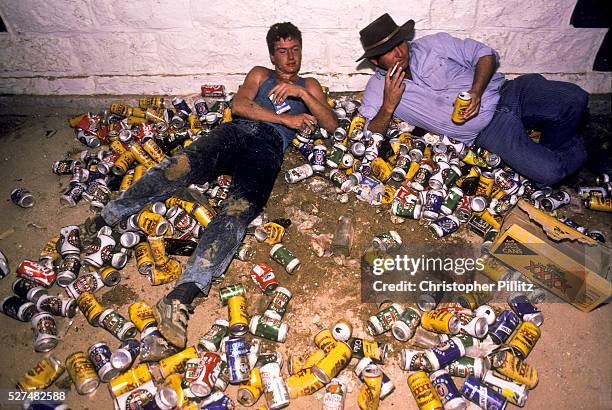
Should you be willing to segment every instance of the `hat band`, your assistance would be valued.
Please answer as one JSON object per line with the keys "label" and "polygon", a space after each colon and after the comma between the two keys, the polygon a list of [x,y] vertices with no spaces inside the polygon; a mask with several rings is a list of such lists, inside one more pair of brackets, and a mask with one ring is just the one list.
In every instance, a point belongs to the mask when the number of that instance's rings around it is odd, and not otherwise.
{"label": "hat band", "polygon": [[389,40],[395,35],[399,32],[400,28],[399,25],[396,29],[387,36],[377,42],[366,47],[364,49],[366,52],[370,50],[383,44]]}

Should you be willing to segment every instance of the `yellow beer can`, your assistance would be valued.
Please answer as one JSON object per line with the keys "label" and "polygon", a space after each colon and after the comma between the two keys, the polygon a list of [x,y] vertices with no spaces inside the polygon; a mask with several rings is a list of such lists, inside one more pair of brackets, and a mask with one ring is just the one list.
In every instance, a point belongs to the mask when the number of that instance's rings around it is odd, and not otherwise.
{"label": "yellow beer can", "polygon": [[146,171],[146,167],[145,167],[142,165],[138,165],[134,167],[133,181],[132,183],[136,182],[139,179],[143,176]]}
{"label": "yellow beer can", "polygon": [[20,390],[25,392],[28,391],[41,390],[46,388],[55,382],[63,373],[65,369],[59,360],[53,356],[45,358],[38,362],[36,366],[31,369],[17,381],[17,386]]}
{"label": "yellow beer can", "polygon": [[72,354],[66,358],[65,366],[73,382],[78,393],[82,395],[86,395],[96,390],[100,383],[100,381],[95,370],[93,363],[90,361],[85,353],[80,351]]}
{"label": "yellow beer can", "polygon": [[539,327],[532,323],[526,321],[521,323],[516,331],[508,342],[508,344],[520,358],[525,359],[529,354],[541,336],[541,331]]}
{"label": "yellow beer can", "polygon": [[422,315],[421,322],[422,326],[425,330],[437,333],[456,334],[459,332],[461,323],[459,318],[454,315],[453,313],[446,310],[437,309],[426,312]]}
{"label": "yellow beer can", "polygon": [[325,357],[325,352],[319,349],[317,349],[312,352],[304,357],[299,355],[290,355],[288,359],[287,365],[289,374],[294,374],[303,369],[306,369],[311,367]]}
{"label": "yellow beer can", "polygon": [[182,273],[182,268],[179,261],[173,258],[169,258],[169,260],[163,265],[155,267],[152,271],[150,278],[151,284],[156,286],[168,283],[178,279]]}
{"label": "yellow beer can", "polygon": [[517,383],[526,385],[530,389],[535,388],[539,380],[537,371],[534,367],[515,356],[509,351],[505,350],[494,355],[491,362],[496,373],[516,382]]}
{"label": "yellow beer can", "polygon": [[196,205],[191,214],[196,220],[199,224],[205,227],[209,224],[216,214],[216,212],[212,209],[203,204],[199,204],[201,205]]}
{"label": "yellow beer can", "polygon": [[164,103],[164,98],[160,97],[150,96],[147,96],[139,98],[139,107],[143,109],[152,108],[162,108]]}
{"label": "yellow beer can", "polygon": [[140,143],[133,141],[129,145],[129,149],[132,154],[136,160],[147,168],[151,168],[157,164],[148,154]]}
{"label": "yellow beer can", "polygon": [[420,167],[420,163],[415,161],[411,161],[409,169],[407,173],[406,172],[405,182],[410,182],[416,174]]}
{"label": "yellow beer can", "polygon": [[241,405],[249,407],[255,404],[263,392],[263,385],[259,368],[257,367],[250,370],[249,379],[247,382],[240,384],[237,394],[237,400]]}
{"label": "yellow beer can", "polygon": [[161,373],[164,378],[174,373],[182,373],[184,370],[184,365],[186,361],[190,359],[194,359],[198,357],[197,349],[193,346],[190,346],[185,349],[173,355],[161,360],[159,363]]}
{"label": "yellow beer can", "polygon": [[161,215],[152,212],[146,211],[142,211],[138,213],[137,219],[137,223],[140,229],[148,235],[157,236],[164,235],[168,229],[169,222]]}
{"label": "yellow beer can", "polygon": [[140,274],[146,275],[150,274],[154,264],[153,254],[152,253],[151,248],[148,242],[141,242],[134,246],[134,251],[136,259],[137,267]]}
{"label": "yellow beer can", "polygon": [[470,105],[471,101],[471,96],[469,92],[462,92],[458,94],[458,95],[455,101],[453,111],[451,117],[452,121],[457,124],[463,124],[466,120],[464,117],[466,109]]}
{"label": "yellow beer can", "polygon": [[84,315],[88,321],[92,326],[99,326],[98,320],[100,315],[106,308],[100,304],[93,293],[89,292],[84,292],[78,296],[76,301],[79,308]]}
{"label": "yellow beer can", "polygon": [[324,383],[322,382],[312,373],[311,368],[305,368],[288,377],[286,381],[287,386],[291,399],[312,394],[323,387]]}
{"label": "yellow beer can", "polygon": [[99,273],[103,282],[106,286],[114,286],[120,282],[121,278],[120,272],[115,268],[111,266],[106,266],[101,268]]}
{"label": "yellow beer can", "polygon": [[246,298],[242,295],[236,295],[229,298],[227,301],[229,317],[230,331],[232,335],[238,336],[243,335],[247,332],[249,325],[249,320],[247,310]]}
{"label": "yellow beer can", "polygon": [[113,102],[112,104],[111,102],[110,112],[124,117],[128,117],[132,114],[133,110],[131,106],[121,103],[117,102]]}
{"label": "yellow beer can", "polygon": [[311,367],[311,370],[315,377],[324,383],[329,383],[333,377],[335,377],[350,361],[352,355],[352,351],[349,345],[344,342],[336,341],[334,346],[324,358]]}
{"label": "yellow beer can", "polygon": [[154,161],[159,162],[163,161],[166,157],[166,155],[163,151],[157,144],[153,138],[150,138],[143,142],[142,147],[149,155]]}
{"label": "yellow beer can", "polygon": [[110,142],[110,147],[112,151],[120,155],[128,151],[122,142],[118,140],[117,140]]}
{"label": "yellow beer can", "polygon": [[314,341],[315,345],[321,349],[325,354],[329,353],[334,347],[337,341],[333,337],[332,332],[328,329],[324,329],[317,333],[314,337]]}
{"label": "yellow beer can", "polygon": [[130,188],[134,181],[134,171],[132,170],[128,170],[123,176],[123,177],[120,184],[119,191],[123,192]]}
{"label": "yellow beer can", "polygon": [[442,410],[443,406],[433,386],[427,373],[423,371],[410,372],[407,379],[407,383],[418,405],[420,410]]}
{"label": "yellow beer can", "polygon": [[478,186],[476,191],[476,195],[478,195],[486,197],[490,197],[492,193],[494,184],[494,178],[492,173],[487,171],[483,171],[480,173]]}
{"label": "yellow beer can", "polygon": [[144,302],[135,302],[129,306],[128,310],[130,321],[134,323],[134,324],[140,333],[146,328],[150,326],[155,326],[157,322],[154,316],[153,309],[152,307]]}
{"label": "yellow beer can", "polygon": [[132,163],[136,160],[133,154],[129,151],[124,151],[114,163],[112,167],[112,172],[116,175],[124,175],[129,169]]}
{"label": "yellow beer can", "polygon": [[391,178],[391,175],[393,168],[390,164],[380,157],[376,157],[371,163],[372,174],[383,183],[387,181]]}
{"label": "yellow beer can", "polygon": [[147,242],[149,243],[154,262],[157,267],[161,266],[167,263],[170,258],[167,255],[165,250],[164,237],[162,236],[147,236]]}
{"label": "yellow beer can", "polygon": [[163,387],[164,386],[170,387],[176,394],[177,398],[177,403],[176,408],[180,409],[186,402],[182,386],[182,381],[183,377],[181,374],[175,373],[166,377],[163,383]]}
{"label": "yellow beer can", "polygon": [[378,366],[370,364],[362,371],[364,382],[361,387],[358,397],[358,404],[361,410],[374,410],[378,409],[382,385],[382,372]]}
{"label": "yellow beer can", "polygon": [[115,398],[123,394],[133,390],[153,379],[148,363],[143,363],[110,380],[109,383],[109,389],[111,393]]}

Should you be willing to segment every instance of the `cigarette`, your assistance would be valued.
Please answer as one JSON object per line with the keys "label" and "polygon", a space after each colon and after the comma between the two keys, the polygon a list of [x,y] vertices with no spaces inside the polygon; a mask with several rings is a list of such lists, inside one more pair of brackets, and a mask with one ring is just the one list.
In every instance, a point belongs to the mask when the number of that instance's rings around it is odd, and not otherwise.
{"label": "cigarette", "polygon": [[393,77],[394,74],[399,64],[400,63],[396,63],[392,69],[390,73],[390,77]]}

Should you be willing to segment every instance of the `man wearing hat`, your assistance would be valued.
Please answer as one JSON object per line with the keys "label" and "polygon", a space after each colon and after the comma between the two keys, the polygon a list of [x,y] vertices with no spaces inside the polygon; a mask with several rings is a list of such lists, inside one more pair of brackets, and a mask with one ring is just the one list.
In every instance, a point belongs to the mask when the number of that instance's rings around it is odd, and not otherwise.
{"label": "man wearing hat", "polygon": [[[367,120],[367,126],[370,131],[385,134],[390,120],[395,116],[411,124],[441,135],[445,135],[470,145],[474,143],[498,155],[517,172],[543,185],[553,185],[578,169],[586,160],[586,151],[577,134],[577,130],[587,109],[588,93],[572,83],[547,80],[539,74],[522,75],[513,80],[505,80],[504,75],[496,71],[500,56],[495,50],[475,40],[455,38],[444,32],[430,35],[411,41],[414,35],[414,21],[410,20],[399,27],[388,14],[384,14],[360,31],[360,39],[365,52],[357,61],[366,59],[376,67],[375,73],[366,86],[360,112]],[[472,99],[466,111],[464,124],[455,124],[451,120],[454,102],[459,92],[468,91]],[[540,143],[533,142],[526,130],[535,128],[541,131]]]}

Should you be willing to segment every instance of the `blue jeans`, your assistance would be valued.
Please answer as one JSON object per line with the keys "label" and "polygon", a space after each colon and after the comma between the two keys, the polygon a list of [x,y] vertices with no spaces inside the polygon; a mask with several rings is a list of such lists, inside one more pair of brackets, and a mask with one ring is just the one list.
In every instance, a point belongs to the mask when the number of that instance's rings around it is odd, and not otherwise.
{"label": "blue jeans", "polygon": [[139,210],[148,203],[165,200],[176,191],[193,183],[203,184],[212,180],[219,175],[233,175],[228,198],[223,203],[218,213],[203,231],[198,244],[176,284],[195,283],[206,296],[209,291],[212,280],[221,277],[231,262],[234,254],[244,237],[248,225],[263,209],[269,197],[283,160],[283,141],[280,134],[269,124],[239,119],[222,125],[207,136],[202,137],[172,157],[167,158],[147,172],[117,199],[108,203],[102,211],[101,216],[111,226]]}
{"label": "blue jeans", "polygon": [[[552,185],[578,170],[585,160],[587,155],[584,147],[577,134],[583,115],[587,111],[588,93],[572,83],[547,80],[539,74],[528,74],[508,81],[502,86],[501,97],[491,122],[480,134],[474,143],[501,156],[504,161],[519,173],[541,184]],[[542,131],[539,143],[532,141],[526,131],[534,128]]]}

